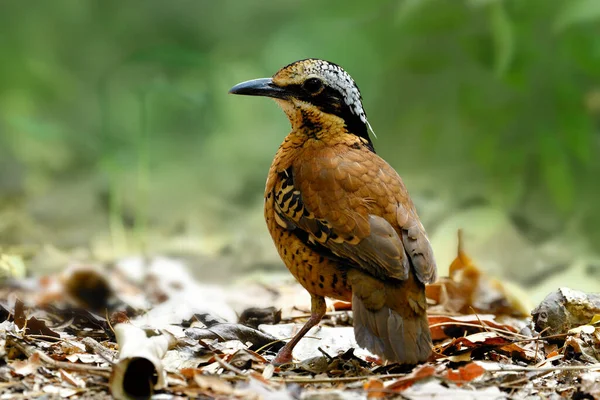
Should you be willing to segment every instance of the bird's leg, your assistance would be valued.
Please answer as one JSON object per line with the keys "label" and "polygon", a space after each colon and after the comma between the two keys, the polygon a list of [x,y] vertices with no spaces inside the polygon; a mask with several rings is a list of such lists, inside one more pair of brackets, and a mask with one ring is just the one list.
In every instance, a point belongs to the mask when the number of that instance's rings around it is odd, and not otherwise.
{"label": "bird's leg", "polygon": [[275,358],[272,362],[273,365],[280,365],[292,362],[292,353],[293,349],[306,333],[313,327],[318,324],[326,312],[326,305],[324,297],[311,294],[311,316],[309,319],[295,336],[280,350]]}

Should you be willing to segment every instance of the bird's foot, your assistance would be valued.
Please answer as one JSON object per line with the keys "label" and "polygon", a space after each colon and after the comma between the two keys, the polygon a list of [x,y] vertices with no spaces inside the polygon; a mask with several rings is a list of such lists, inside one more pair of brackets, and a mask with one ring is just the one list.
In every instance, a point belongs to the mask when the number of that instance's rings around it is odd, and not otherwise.
{"label": "bird's foot", "polygon": [[279,366],[292,363],[293,359],[292,353],[291,349],[288,349],[285,345],[278,353],[276,357],[271,361],[271,364],[275,366]]}

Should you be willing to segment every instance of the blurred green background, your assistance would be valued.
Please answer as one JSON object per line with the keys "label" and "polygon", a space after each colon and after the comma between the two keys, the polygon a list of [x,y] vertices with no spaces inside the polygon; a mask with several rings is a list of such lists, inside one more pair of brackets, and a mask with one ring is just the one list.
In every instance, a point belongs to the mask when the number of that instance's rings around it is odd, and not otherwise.
{"label": "blurred green background", "polygon": [[433,242],[442,274],[455,253],[456,228],[464,227],[467,251],[475,254],[482,268],[531,288],[558,283],[593,290],[600,281],[599,245],[600,239],[600,0],[394,0],[385,2],[292,0],[271,1],[205,0],[139,1],[94,0],[1,1],[0,10],[0,245],[5,253],[23,254],[27,267],[34,273],[57,267],[73,257],[107,260],[133,253],[167,253],[187,257],[205,277],[229,276],[230,271],[282,270],[262,220],[262,190],[271,159],[290,126],[278,106],[264,99],[227,96],[227,89],[241,81],[270,75],[294,60],[310,57],[323,58],[342,65],[359,83],[370,122],[377,134],[374,147],[405,179]]}

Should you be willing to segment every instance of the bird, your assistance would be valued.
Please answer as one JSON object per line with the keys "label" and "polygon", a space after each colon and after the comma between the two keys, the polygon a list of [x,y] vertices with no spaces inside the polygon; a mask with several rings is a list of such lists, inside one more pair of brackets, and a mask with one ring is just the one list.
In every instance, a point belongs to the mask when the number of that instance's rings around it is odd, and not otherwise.
{"label": "bird", "polygon": [[268,174],[265,191],[264,214],[267,226],[281,259],[295,278],[311,295],[311,315],[295,336],[284,345],[272,361],[275,366],[293,362],[293,348],[309,330],[320,322],[327,311],[325,297],[352,302],[354,334],[357,344],[389,363],[416,364],[426,361],[432,354],[432,342],[427,316],[425,285],[436,280],[437,270],[431,244],[403,181],[396,171],[376,153],[368,131],[373,132],[363,107],[361,93],[351,76],[339,65],[320,59],[311,58],[297,61],[283,67],[270,78],[254,79],[237,84],[229,90],[230,94],[269,97],[278,103],[291,122],[291,131],[285,138],[276,153]]}

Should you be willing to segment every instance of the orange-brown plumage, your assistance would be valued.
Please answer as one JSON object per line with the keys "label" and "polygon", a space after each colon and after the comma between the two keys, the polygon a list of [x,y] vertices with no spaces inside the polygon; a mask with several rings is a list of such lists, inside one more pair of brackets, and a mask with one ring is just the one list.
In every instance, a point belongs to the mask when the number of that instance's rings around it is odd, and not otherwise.
{"label": "orange-brown plumage", "polygon": [[256,82],[240,84],[232,89],[233,93],[273,96],[290,119],[292,130],[281,145],[269,171],[265,193],[265,218],[279,254],[290,271],[312,296],[312,316],[303,329],[279,354],[275,363],[290,362],[292,348],[306,332],[320,320],[325,311],[324,297],[352,300],[357,343],[392,362],[415,363],[427,359],[431,351],[431,341],[427,322],[424,284],[435,280],[436,269],[430,245],[404,184],[394,169],[375,153],[367,133],[368,124],[360,100],[360,94],[351,78],[340,68],[323,60],[301,60],[283,68],[271,80],[261,80],[258,92]]}

